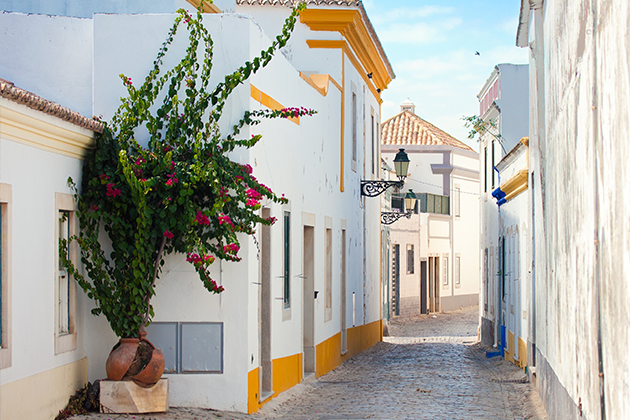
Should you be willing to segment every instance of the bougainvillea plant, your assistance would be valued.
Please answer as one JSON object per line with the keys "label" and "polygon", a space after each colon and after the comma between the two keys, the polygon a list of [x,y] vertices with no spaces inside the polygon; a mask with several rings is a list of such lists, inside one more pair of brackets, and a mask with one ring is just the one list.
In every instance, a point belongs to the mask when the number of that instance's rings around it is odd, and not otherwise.
{"label": "bougainvillea plant", "polygon": [[[181,9],[148,75],[138,87],[125,75],[120,76],[128,94],[101,135],[97,135],[95,147],[88,155],[84,166],[80,197],[76,185],[69,179],[78,201],[79,234],[71,239],[77,241],[81,250],[81,259],[89,279],[83,276],[67,257],[65,240],[60,242],[60,256],[80,286],[96,304],[93,314],[103,314],[118,337],[136,337],[154,315],[151,302],[166,254],[177,252],[185,254],[209,292],[220,293],[225,289],[211,278],[209,269],[215,260],[239,261],[239,234],[253,235],[256,224],[270,225],[276,220],[260,218],[261,201],[284,203],[287,199],[278,196],[253,176],[252,167],[232,161],[228,154],[238,147],[251,148],[261,139],[260,134],[245,138],[238,137],[243,126],[259,124],[262,118],[288,118],[311,115],[315,112],[304,108],[247,111],[227,136],[220,133],[218,123],[229,95],[251,75],[269,63],[274,53],[286,44],[304,4],[299,4],[285,21],[281,34],[257,57],[247,62],[213,88],[209,88],[213,54],[213,41],[203,24],[200,10],[194,16]],[[173,69],[161,74],[162,61],[178,29],[184,24],[189,33],[189,45],[182,60]],[[99,235],[103,230],[109,238],[111,252],[104,250]],[[148,142],[142,146],[135,138],[140,129],[148,133]]]}

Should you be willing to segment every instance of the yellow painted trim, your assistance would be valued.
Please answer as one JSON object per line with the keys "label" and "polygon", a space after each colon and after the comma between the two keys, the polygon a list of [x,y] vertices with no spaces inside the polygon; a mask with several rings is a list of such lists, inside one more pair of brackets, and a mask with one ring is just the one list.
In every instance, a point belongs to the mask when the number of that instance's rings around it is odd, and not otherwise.
{"label": "yellow painted trim", "polygon": [[333,49],[341,49],[351,62],[370,90],[380,105],[382,101],[380,94],[375,86],[367,76],[368,71],[364,69],[360,62],[353,53],[351,49],[346,41],[332,40],[306,40],[307,44],[310,48]]}
{"label": "yellow painted trim", "polygon": [[[223,13],[220,8],[219,8],[215,5],[206,1],[204,1],[203,8],[202,12],[207,13],[214,13],[219,14]],[[185,0],[189,3],[197,10],[201,1],[201,0]]]}
{"label": "yellow painted trim", "polygon": [[526,156],[527,162],[527,167],[529,167],[529,137],[525,137],[521,138],[520,142],[526,146],[527,148]]}
{"label": "yellow painted trim", "polygon": [[367,73],[372,73],[374,85],[378,88],[382,90],[386,89],[388,85],[394,77],[380,53],[375,41],[370,34],[360,12],[356,10],[326,9],[308,9],[300,13],[300,20],[312,30],[317,31],[336,31],[343,35],[350,45],[352,49],[358,57],[358,60]]}
{"label": "yellow painted trim", "polygon": [[524,371],[527,366],[527,347],[526,343],[523,339],[519,337],[518,340],[518,349],[519,367],[523,369]]}
{"label": "yellow painted trim", "polygon": [[260,409],[261,405],[259,402],[259,370],[260,369],[256,368],[248,373],[248,390],[247,413],[250,414],[255,413]]}
{"label": "yellow painted trim", "polygon": [[263,405],[283,392],[291,388],[300,383],[303,377],[302,358],[302,353],[276,359],[272,361],[273,396],[264,402],[260,402],[259,392],[260,388],[259,368],[254,369],[248,373],[248,415],[257,412]]}
{"label": "yellow painted trim", "polygon": [[513,176],[503,183],[501,184],[500,188],[506,195],[505,197],[506,201],[509,201],[523,192],[527,190],[528,184],[528,169],[526,168],[518,171],[518,173]]}
{"label": "yellow painted trim", "polygon": [[[251,97],[260,103],[264,106],[272,110],[279,110],[287,108],[281,104],[270,96],[266,94],[260,90],[251,83]],[[300,117],[291,117],[287,119],[300,126]]]}
{"label": "yellow painted trim", "polygon": [[272,380],[274,395],[275,396],[289,389],[298,384],[302,381],[303,376],[302,353],[290,356],[273,360],[272,368],[273,374]]}
{"label": "yellow painted trim", "polygon": [[343,91],[342,87],[328,74],[315,74],[307,75],[301,72],[300,71],[300,76],[310,85],[315,89],[323,96],[327,96],[328,91],[330,83],[331,83],[338,88],[341,93]]}
{"label": "yellow painted trim", "polygon": [[340,125],[341,129],[340,136],[340,191],[343,192],[345,191],[345,52],[342,48],[341,52],[342,60],[342,78],[341,101],[341,110],[340,114],[341,118]]}
{"label": "yellow painted trim", "polygon": [[93,148],[93,132],[89,130],[45,114],[38,118],[39,112],[23,106],[10,107],[2,105],[0,109],[0,137],[23,144],[58,154],[80,159],[84,157],[88,149]]}
{"label": "yellow painted trim", "polygon": [[322,376],[339,366],[345,361],[370,348],[382,340],[382,320],[380,320],[369,324],[347,329],[347,352],[341,355],[341,333],[338,333],[326,340],[316,346],[316,377]]}
{"label": "yellow painted trim", "polygon": [[505,355],[505,360],[506,360],[512,363],[516,364],[514,359],[515,353],[514,339],[515,337],[513,333],[509,330],[508,331],[508,351]]}
{"label": "yellow painted trim", "polygon": [[70,396],[87,383],[87,357],[77,361],[11,382],[4,384],[0,386],[0,419],[8,419],[51,420],[67,405]]}

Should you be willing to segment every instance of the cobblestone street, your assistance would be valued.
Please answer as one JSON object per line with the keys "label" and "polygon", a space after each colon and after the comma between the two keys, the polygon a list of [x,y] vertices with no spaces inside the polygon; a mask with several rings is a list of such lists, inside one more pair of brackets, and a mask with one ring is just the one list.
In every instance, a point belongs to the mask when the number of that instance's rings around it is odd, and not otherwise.
{"label": "cobblestone street", "polygon": [[[353,358],[332,372],[320,378],[303,383],[284,393],[263,407],[259,413],[249,416],[240,414],[191,409],[172,409],[167,415],[133,416],[138,419],[180,420],[231,419],[280,419],[303,420],[384,419],[547,419],[540,399],[521,370],[497,357],[486,360],[485,349],[477,341],[477,307],[393,322],[389,326],[390,336],[369,350]],[[97,415],[81,419],[112,419],[132,418],[128,416]]]}

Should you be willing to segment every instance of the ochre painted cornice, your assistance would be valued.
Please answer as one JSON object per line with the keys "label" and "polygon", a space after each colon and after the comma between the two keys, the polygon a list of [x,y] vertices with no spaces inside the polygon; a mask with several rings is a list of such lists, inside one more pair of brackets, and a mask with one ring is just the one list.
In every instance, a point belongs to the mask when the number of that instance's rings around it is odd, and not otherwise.
{"label": "ochre painted cornice", "polygon": [[328,91],[330,83],[331,83],[338,88],[340,92],[344,92],[340,84],[337,82],[331,76],[327,74],[312,74],[308,75],[300,72],[300,76],[310,85],[314,88],[323,96],[327,96]]}
{"label": "ochre painted cornice", "polygon": [[94,146],[94,132],[57,118],[8,101],[0,104],[0,138],[10,140],[51,152],[75,158],[82,159],[88,150]]}
{"label": "ochre painted cornice", "polygon": [[[220,9],[215,5],[204,0],[203,5],[203,12],[206,13],[215,13],[220,14],[222,13],[221,9]],[[195,7],[195,9],[198,9],[201,0],[185,0],[189,3]]]}
{"label": "ochre painted cornice", "polygon": [[504,200],[508,201],[517,196],[521,193],[527,190],[528,184],[528,169],[526,168],[518,171],[518,173],[513,176],[503,183],[501,184],[500,188],[506,195]]}
{"label": "ochre painted cornice", "polygon": [[372,93],[379,103],[381,105],[382,100],[378,91],[374,84],[370,82],[370,80],[364,70],[362,65],[357,57],[354,55],[352,50],[349,46],[347,41],[341,40],[307,40],[307,45],[311,48],[337,49],[341,49],[348,58],[352,64],[357,70]]}
{"label": "ochre painted cornice", "polygon": [[343,35],[366,72],[372,74],[372,80],[377,89],[385,90],[393,78],[393,73],[380,53],[375,41],[369,31],[358,10],[320,9],[308,9],[300,13],[301,22],[307,25],[313,31],[336,31]]}

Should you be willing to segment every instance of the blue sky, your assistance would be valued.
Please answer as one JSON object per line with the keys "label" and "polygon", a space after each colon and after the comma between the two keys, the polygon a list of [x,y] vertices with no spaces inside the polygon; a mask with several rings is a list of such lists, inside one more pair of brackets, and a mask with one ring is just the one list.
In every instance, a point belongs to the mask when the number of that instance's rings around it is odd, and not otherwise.
{"label": "blue sky", "polygon": [[[396,78],[383,93],[382,116],[383,121],[399,112],[401,103],[408,97],[416,104],[416,114],[477,150],[476,141],[467,139],[468,130],[462,124],[461,117],[478,113],[478,101],[476,96],[497,63],[527,64],[529,50],[516,47],[515,41],[521,1],[512,0],[363,0],[364,5],[396,74]],[[474,55],[477,50],[481,55]]]}

